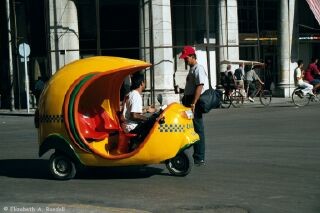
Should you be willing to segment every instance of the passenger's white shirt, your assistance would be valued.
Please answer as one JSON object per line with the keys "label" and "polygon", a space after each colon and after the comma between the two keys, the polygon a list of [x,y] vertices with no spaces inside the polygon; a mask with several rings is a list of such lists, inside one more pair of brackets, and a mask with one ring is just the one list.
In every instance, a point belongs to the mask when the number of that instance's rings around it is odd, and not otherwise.
{"label": "passenger's white shirt", "polygon": [[[302,78],[301,77],[300,79],[302,73],[300,68],[298,66],[294,71],[294,75],[295,85],[297,86],[301,84],[303,84],[303,82],[304,82]],[[299,77],[300,78],[298,81],[297,77]]]}
{"label": "passenger's white shirt", "polygon": [[128,95],[128,96],[126,99],[123,110],[123,115],[125,119],[126,120],[122,123],[122,127],[125,132],[129,132],[135,128],[138,124],[139,123],[131,119],[131,112],[140,113],[144,112],[143,111],[142,104],[142,98],[139,92],[135,90],[132,90]]}

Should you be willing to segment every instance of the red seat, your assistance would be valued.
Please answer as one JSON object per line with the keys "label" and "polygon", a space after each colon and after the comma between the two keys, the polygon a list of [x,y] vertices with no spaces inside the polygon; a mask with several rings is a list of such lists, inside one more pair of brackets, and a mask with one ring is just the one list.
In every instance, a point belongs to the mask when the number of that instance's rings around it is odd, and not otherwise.
{"label": "red seat", "polygon": [[125,133],[117,122],[111,118],[108,114],[102,107],[97,107],[99,108],[87,110],[83,112],[79,112],[78,116],[79,118],[79,125],[81,134],[89,141],[99,141],[104,139],[108,137],[110,132],[116,132],[119,134],[118,143],[116,149],[117,154],[121,154],[129,152],[129,144],[130,138],[137,136],[131,133]]}
{"label": "red seat", "polygon": [[119,131],[119,126],[116,121],[110,118],[110,116],[105,111],[102,107],[98,107],[98,108],[87,110],[83,112],[79,112],[79,125],[81,134],[88,140],[102,140],[106,138],[109,134],[110,132]]}

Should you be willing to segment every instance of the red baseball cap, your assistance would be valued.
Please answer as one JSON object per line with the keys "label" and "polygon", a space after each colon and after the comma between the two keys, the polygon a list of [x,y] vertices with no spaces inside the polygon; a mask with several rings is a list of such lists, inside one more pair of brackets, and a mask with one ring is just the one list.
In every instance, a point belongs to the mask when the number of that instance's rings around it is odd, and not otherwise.
{"label": "red baseball cap", "polygon": [[184,47],[181,54],[179,58],[182,59],[183,59],[192,54],[195,54],[195,49],[191,46],[184,46]]}

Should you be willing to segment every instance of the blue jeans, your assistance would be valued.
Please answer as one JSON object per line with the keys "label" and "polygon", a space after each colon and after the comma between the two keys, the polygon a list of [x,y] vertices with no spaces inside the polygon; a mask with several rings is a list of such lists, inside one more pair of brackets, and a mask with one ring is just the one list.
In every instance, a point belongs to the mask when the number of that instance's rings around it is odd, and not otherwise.
{"label": "blue jeans", "polygon": [[205,160],[205,142],[204,127],[202,115],[198,106],[196,105],[193,122],[194,127],[195,131],[199,135],[200,139],[197,143],[194,144],[194,153],[193,155],[194,161],[198,161]]}
{"label": "blue jeans", "polygon": [[[205,160],[205,142],[204,127],[203,122],[202,113],[198,104],[196,104],[195,109],[193,123],[195,132],[199,135],[200,139],[200,140],[193,145],[194,149],[194,153],[193,155],[194,161],[198,161]],[[187,107],[190,107],[191,102],[192,104],[193,95],[185,95],[182,100],[183,105]]]}

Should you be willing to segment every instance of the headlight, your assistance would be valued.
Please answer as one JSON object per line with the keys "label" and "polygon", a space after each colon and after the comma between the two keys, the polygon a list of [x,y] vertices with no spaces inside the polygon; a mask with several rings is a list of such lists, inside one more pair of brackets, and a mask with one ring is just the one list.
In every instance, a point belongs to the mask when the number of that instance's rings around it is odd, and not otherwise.
{"label": "headlight", "polygon": [[187,110],[182,112],[182,117],[186,118],[187,119],[193,119],[194,117],[194,115],[191,109]]}

